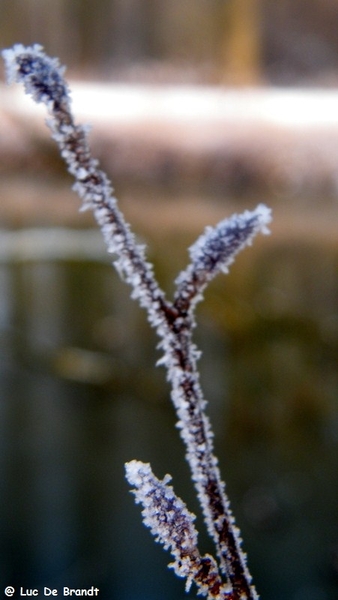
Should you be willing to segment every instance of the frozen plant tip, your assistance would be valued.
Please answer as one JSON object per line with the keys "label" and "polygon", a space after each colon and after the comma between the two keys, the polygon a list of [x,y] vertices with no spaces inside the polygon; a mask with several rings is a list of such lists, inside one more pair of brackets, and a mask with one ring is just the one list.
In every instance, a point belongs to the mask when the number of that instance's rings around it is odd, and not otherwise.
{"label": "frozen plant tip", "polygon": [[142,512],[144,524],[150,528],[157,541],[163,544],[165,549],[169,549],[175,560],[169,565],[177,575],[186,579],[186,592],[190,589],[193,580],[197,584],[200,595],[207,595],[211,598],[228,598],[229,587],[223,584],[218,569],[216,561],[210,555],[200,556],[197,546],[197,540],[198,534],[194,525],[195,516],[188,511],[183,501],[175,495],[172,487],[168,484],[172,478],[167,474],[161,482],[154,476],[149,465],[135,460],[126,464],[126,476],[129,483],[135,487],[134,492],[137,503],[141,503],[144,507]]}
{"label": "frozen plant tip", "polygon": [[263,204],[259,204],[254,211],[246,211],[242,214],[233,216],[220,222],[214,227],[206,227],[205,231],[189,249],[191,263],[179,276],[176,281],[178,290],[176,296],[178,302],[180,297],[183,302],[185,297],[189,297],[189,302],[193,307],[197,301],[202,299],[202,293],[207,284],[220,272],[228,273],[229,266],[233,263],[236,255],[246,246],[251,244],[254,237],[258,232],[265,234],[269,233],[268,225],[271,221],[271,210]]}
{"label": "frozen plant tip", "polygon": [[191,263],[178,275],[173,302],[167,300],[154,275],[153,267],[146,259],[144,246],[138,244],[113,195],[111,183],[90,152],[87,127],[75,124],[72,113],[68,86],[63,78],[64,70],[57,60],[46,56],[41,46],[26,47],[18,45],[3,52],[8,81],[22,82],[26,91],[35,101],[44,103],[49,114],[48,125],[71,174],[75,179],[74,189],[83,201],[82,209],[91,209],[100,227],[109,252],[114,254],[114,265],[119,273],[132,287],[132,296],[146,309],[149,322],[160,338],[159,347],[163,354],[158,363],[165,366],[171,387],[171,397],[177,413],[181,437],[186,447],[186,455],[209,534],[214,541],[218,560],[210,556],[201,556],[197,547],[197,533],[193,523],[194,518],[168,484],[168,475],[161,481],[154,476],[149,465],[134,461],[126,465],[127,479],[134,488],[137,501],[142,503],[144,521],[155,536],[174,556],[173,568],[178,575],[187,579],[187,590],[194,581],[200,594],[218,600],[257,600],[258,596],[252,583],[241,544],[239,532],[235,525],[213,450],[213,434],[205,410],[206,404],[200,384],[197,363],[200,353],[191,339],[195,323],[194,310],[206,286],[218,272],[226,272],[239,251],[252,242],[257,233],[267,234],[271,216],[270,209],[261,204],[255,210],[243,212],[206,229],[190,249]]}
{"label": "frozen plant tip", "polygon": [[236,254],[246,245],[250,244],[255,234],[260,231],[264,233],[268,233],[267,225],[271,219],[270,210],[264,205],[260,204],[254,211],[246,211],[241,215],[234,215],[229,219],[224,220],[214,227],[207,227],[204,234],[198,238],[196,242],[191,246],[189,250],[192,262],[192,270],[196,273],[204,273],[205,280],[209,280],[221,271],[227,273],[229,265],[233,262]]}

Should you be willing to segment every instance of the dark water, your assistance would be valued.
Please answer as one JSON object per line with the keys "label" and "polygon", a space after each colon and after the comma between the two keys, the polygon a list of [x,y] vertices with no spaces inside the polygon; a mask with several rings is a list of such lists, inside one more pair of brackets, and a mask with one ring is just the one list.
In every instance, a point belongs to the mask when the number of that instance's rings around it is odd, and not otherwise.
{"label": "dark water", "polygon": [[[135,506],[124,478],[123,463],[134,458],[150,462],[157,476],[172,473],[174,487],[192,511],[199,512],[175,422],[163,369],[154,369],[156,339],[139,307],[129,299],[129,291],[104,260],[52,259],[3,260],[0,266],[0,446],[1,507],[0,522],[0,587],[58,588],[60,596],[63,586],[99,589],[102,600],[175,600],[195,597],[194,590],[186,596],[183,585],[166,566],[171,557],[158,546],[141,523],[140,508]],[[215,280],[198,311],[197,341],[203,352],[201,375],[216,436],[216,450],[236,518],[242,532],[256,586],[263,600],[336,600],[338,592],[338,248],[309,241],[296,244],[270,243],[246,251],[233,267],[230,276]],[[168,251],[152,248],[161,282],[168,286],[177,256],[169,241]],[[198,516],[201,550],[214,552]]]}

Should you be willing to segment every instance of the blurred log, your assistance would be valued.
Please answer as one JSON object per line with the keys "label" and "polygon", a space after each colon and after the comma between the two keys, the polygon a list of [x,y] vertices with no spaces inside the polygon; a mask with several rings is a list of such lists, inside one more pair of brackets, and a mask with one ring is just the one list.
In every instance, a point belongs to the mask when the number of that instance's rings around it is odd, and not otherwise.
{"label": "blurred log", "polygon": [[[278,90],[260,89],[245,91],[232,91],[216,87],[96,85],[78,84],[71,85],[73,92],[74,112],[78,122],[93,124],[90,136],[93,151],[118,188],[151,189],[160,188],[173,195],[190,193],[209,194],[223,198],[227,195],[239,197],[260,194],[317,197],[321,194],[333,198],[337,193],[338,137],[337,91]],[[0,118],[2,125],[0,144],[0,174],[4,177],[28,174],[41,178],[64,174],[64,167],[44,122],[45,113],[17,88],[0,88]]]}

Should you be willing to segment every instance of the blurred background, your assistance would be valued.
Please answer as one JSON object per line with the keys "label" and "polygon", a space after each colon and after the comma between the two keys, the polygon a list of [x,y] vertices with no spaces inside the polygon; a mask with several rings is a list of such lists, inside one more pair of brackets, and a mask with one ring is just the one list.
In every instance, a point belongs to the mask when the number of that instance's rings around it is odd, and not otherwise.
{"label": "blurred background", "polygon": [[[206,225],[264,201],[273,208],[272,236],[259,239],[238,258],[229,275],[213,282],[198,310],[197,343],[202,350],[201,377],[215,431],[215,447],[256,585],[263,600],[336,600],[338,593],[338,223],[338,3],[333,0],[127,0],[0,0],[0,47],[38,42],[67,66],[76,116],[93,125],[90,136],[93,152],[112,179],[123,211],[141,240],[146,242],[161,285],[171,294],[173,279],[189,260],[186,251]],[[155,369],[157,340],[127,288],[114,272],[90,213],[78,213],[79,202],[44,123],[45,112],[24,96],[21,87],[0,85],[0,480],[0,586],[31,587],[99,587],[102,600],[175,600],[194,597],[166,566],[171,558],[150,538],[124,479],[124,463],[134,458],[151,463],[158,477],[171,472],[175,489],[198,516],[201,550],[212,552],[194,495],[162,368]]]}

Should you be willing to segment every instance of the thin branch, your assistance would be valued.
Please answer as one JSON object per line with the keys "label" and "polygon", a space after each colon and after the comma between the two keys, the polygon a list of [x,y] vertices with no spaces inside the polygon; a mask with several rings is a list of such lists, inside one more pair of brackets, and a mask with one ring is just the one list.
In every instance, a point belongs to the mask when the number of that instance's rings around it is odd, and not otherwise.
{"label": "thin branch", "polygon": [[161,481],[154,476],[149,465],[135,460],[126,464],[126,476],[128,481],[135,489],[136,502],[143,505],[142,515],[145,525],[150,528],[157,541],[163,544],[165,549],[169,549],[175,560],[169,565],[178,576],[186,579],[186,591],[190,590],[192,582],[196,584],[200,595],[208,596],[208,599],[228,600],[232,590],[222,582],[215,560],[209,555],[201,556],[197,547],[197,540],[198,534],[194,524],[195,516],[187,510],[186,506],[182,500],[176,496],[172,487],[168,485],[172,477],[168,475]]}
{"label": "thin branch", "polygon": [[251,244],[255,235],[261,231],[264,235],[269,233],[267,226],[271,220],[271,210],[261,203],[254,211],[246,211],[240,215],[235,214],[230,218],[222,220],[214,227],[206,227],[204,232],[189,249],[191,262],[184,271],[180,273],[176,280],[177,290],[175,296],[175,307],[181,312],[193,311],[197,303],[203,299],[203,292],[209,282],[219,273],[228,273],[230,265],[234,262],[235,256],[246,246]]}
{"label": "thin branch", "polygon": [[[177,290],[173,302],[169,302],[155,279],[153,267],[146,259],[144,246],[136,243],[135,237],[118,206],[109,180],[92,157],[87,139],[88,128],[75,124],[71,111],[69,89],[63,77],[64,70],[57,60],[46,56],[41,46],[25,47],[18,45],[3,52],[8,80],[23,82],[26,93],[32,95],[35,101],[45,103],[50,117],[47,122],[70,172],[75,178],[74,189],[83,201],[83,209],[91,209],[102,231],[109,252],[116,255],[114,264],[119,273],[132,287],[132,295],[147,311],[149,322],[156,330],[160,338],[159,348],[164,352],[159,364],[165,365],[172,390],[171,396],[179,418],[178,426],[187,450],[187,457],[209,532],[215,543],[222,570],[226,578],[226,584],[221,584],[215,561],[210,557],[201,558],[194,542],[191,552],[195,574],[193,578],[199,586],[203,585],[210,597],[225,597],[229,600],[257,600],[258,596],[252,585],[238,530],[235,525],[213,450],[213,435],[205,410],[206,403],[200,386],[197,363],[200,353],[192,341],[192,332],[195,325],[194,309],[206,286],[217,273],[227,271],[237,253],[253,240],[257,233],[268,233],[267,226],[271,219],[270,210],[263,205],[221,222],[213,228],[207,228],[190,249],[191,264],[176,279]],[[173,516],[174,521],[167,529],[171,545],[178,554],[183,551],[175,522],[180,523],[188,514],[183,504],[178,508],[177,499],[164,491],[165,481],[156,480],[148,468],[136,462],[133,468],[129,467],[128,478],[135,486],[139,482],[144,491],[145,482],[152,482],[152,490],[146,496],[159,518],[151,523],[159,538],[166,544],[160,517],[170,496],[176,507]],[[209,584],[201,578],[201,572],[208,573]],[[212,595],[218,586],[220,596]],[[185,570],[180,566],[177,573],[181,575]],[[210,573],[217,584],[211,584]],[[160,504],[157,497],[162,489]]]}

